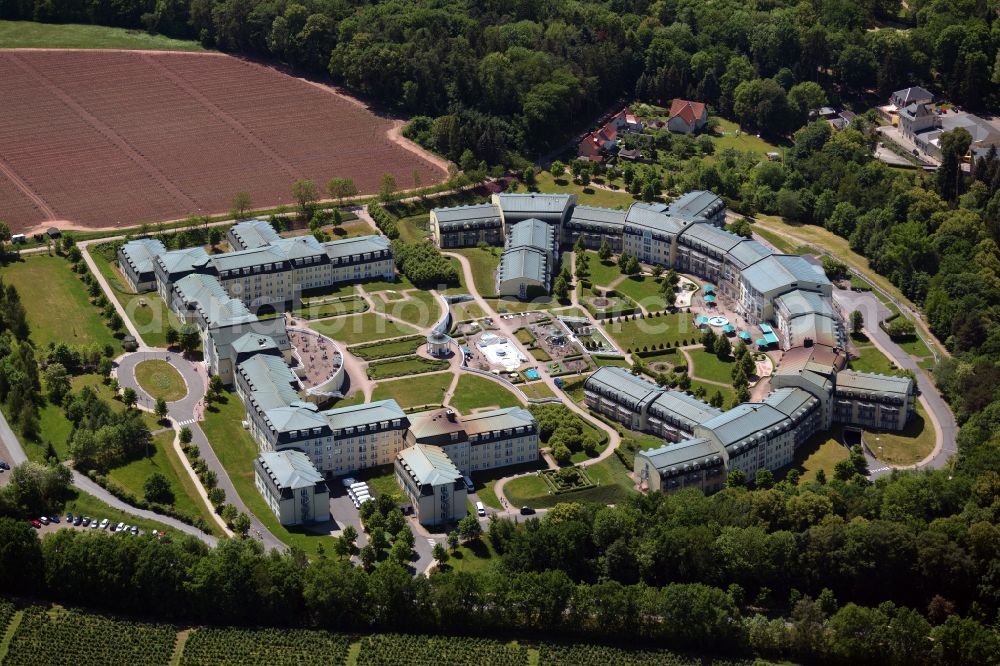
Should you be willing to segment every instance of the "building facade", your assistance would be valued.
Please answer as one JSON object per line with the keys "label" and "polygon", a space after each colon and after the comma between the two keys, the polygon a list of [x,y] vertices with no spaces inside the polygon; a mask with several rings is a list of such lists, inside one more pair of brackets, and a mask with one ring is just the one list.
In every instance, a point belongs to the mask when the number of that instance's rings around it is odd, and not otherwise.
{"label": "building facade", "polygon": [[263,452],[254,462],[255,484],[271,510],[283,526],[292,526],[325,521],[329,520],[329,491],[323,476],[312,465],[306,456],[299,451]]}
{"label": "building facade", "polygon": [[466,516],[467,490],[459,470],[440,447],[430,445],[416,444],[401,451],[395,456],[394,471],[397,481],[414,508],[417,518],[421,525],[429,527],[457,522]]}

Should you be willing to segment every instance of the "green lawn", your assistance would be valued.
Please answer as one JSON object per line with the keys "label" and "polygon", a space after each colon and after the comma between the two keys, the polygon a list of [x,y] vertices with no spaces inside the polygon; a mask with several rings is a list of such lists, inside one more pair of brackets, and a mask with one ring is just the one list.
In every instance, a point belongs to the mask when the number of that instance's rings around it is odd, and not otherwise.
{"label": "green lawn", "polygon": [[500,260],[500,248],[490,248],[490,250],[484,250],[476,248],[467,248],[465,249],[450,249],[446,251],[464,256],[469,260],[476,291],[483,297],[496,295],[496,290],[494,280],[494,275]]}
{"label": "green lawn", "polygon": [[271,533],[284,543],[300,547],[311,556],[317,556],[317,546],[322,544],[327,553],[331,552],[333,543],[329,535],[312,533],[298,527],[286,528],[282,526],[255,487],[253,463],[258,454],[258,447],[248,432],[240,425],[245,416],[245,410],[237,394],[229,391],[224,396],[225,402],[216,402],[217,411],[206,411],[206,419],[200,424],[216,454],[227,471],[242,500]]}
{"label": "green lawn", "polygon": [[108,477],[140,499],[144,497],[144,484],[147,478],[156,471],[167,477],[174,496],[173,507],[180,512],[192,517],[201,516],[213,529],[215,536],[223,536],[208,508],[201,499],[194,483],[175,450],[173,444],[175,434],[173,430],[167,430],[154,436],[150,457],[144,457],[109,471]]}
{"label": "green lawn", "polygon": [[497,407],[501,408],[512,407],[521,405],[520,400],[510,391],[500,384],[484,377],[469,373],[463,373],[460,377],[454,395],[451,400],[450,406],[463,414],[469,414],[475,409],[489,407]]}
{"label": "green lawn", "polygon": [[547,468],[544,460],[540,457],[534,461],[492,469],[472,472],[470,476],[474,484],[476,495],[487,506],[497,509],[503,508],[495,492],[495,486],[498,479],[513,475]]}
{"label": "green lawn", "polygon": [[496,552],[488,538],[484,536],[460,546],[456,552],[450,554],[450,558],[444,567],[457,571],[468,573],[474,573],[486,570],[490,567]]}
{"label": "green lawn", "polygon": [[840,426],[835,426],[830,431],[818,432],[796,450],[793,463],[778,476],[782,479],[789,469],[798,469],[801,475],[802,482],[815,480],[817,472],[821,469],[825,470],[827,479],[832,479],[836,463],[849,457],[850,453],[847,447],[842,444],[842,436]]}
{"label": "green lawn", "polygon": [[144,31],[88,25],[68,24],[64,25],[48,24],[25,21],[0,21],[0,44],[5,48],[42,48],[123,49],[205,51],[199,42],[174,39],[159,35],[151,35]]}
{"label": "green lawn", "polygon": [[429,215],[425,213],[400,218],[397,221],[397,226],[402,240],[407,243],[414,243],[422,241],[429,234],[428,229]]}
{"label": "green lawn", "polygon": [[572,178],[567,174],[557,180],[548,172],[542,172],[536,175],[536,188],[539,192],[548,193],[562,193],[575,194],[579,205],[584,205],[609,208],[618,208],[627,209],[635,200],[632,196],[623,190],[617,192],[594,186],[583,187],[572,182]]}
{"label": "green lawn", "polygon": [[20,261],[10,263],[0,272],[5,282],[15,287],[25,308],[31,331],[31,338],[37,348],[44,348],[51,342],[72,345],[111,344],[117,352],[121,350],[120,344],[105,325],[99,310],[91,304],[85,287],[77,275],[72,272],[69,263],[63,258],[43,254],[29,256]]}
{"label": "green lawn", "polygon": [[357,286],[353,284],[338,283],[335,284],[308,290],[302,292],[301,299],[304,305],[308,306],[330,300],[344,299],[357,294]]}
{"label": "green lawn", "polygon": [[625,321],[604,322],[602,326],[622,350],[630,349],[641,350],[645,347],[652,348],[661,344],[670,345],[690,343],[700,338],[700,333],[694,325],[691,315],[680,312],[678,313]]}
{"label": "green lawn", "polygon": [[366,311],[369,307],[364,300],[358,296],[339,297],[334,300],[314,300],[305,307],[292,311],[292,317],[310,319],[319,319],[348,314],[354,314]]}
{"label": "green lawn", "polygon": [[373,312],[367,312],[362,314],[317,321],[310,324],[311,328],[339,342],[349,345],[408,335],[418,333],[416,328],[390,320]]}
{"label": "green lawn", "polygon": [[862,372],[870,372],[891,375],[898,375],[902,373],[889,358],[873,345],[857,345],[859,357],[850,361],[850,365],[852,369]]}
{"label": "green lawn", "polygon": [[689,368],[689,373],[692,377],[710,381],[720,382],[729,385],[732,381],[732,370],[735,360],[731,356],[722,361],[715,353],[709,353],[702,349],[685,350],[691,359],[693,367]]}
{"label": "green lawn", "polygon": [[632,366],[623,358],[602,356],[592,356],[593,360],[598,367],[604,367],[608,366],[615,367],[628,368]]}
{"label": "green lawn", "polygon": [[916,411],[910,418],[904,430],[899,432],[884,432],[874,433],[866,432],[864,439],[880,461],[894,465],[911,465],[927,457],[932,451],[935,445],[935,431],[921,403],[917,402]]}
{"label": "green lawn", "polygon": [[562,502],[593,502],[601,504],[617,504],[635,492],[633,484],[618,456],[613,455],[598,464],[587,467],[587,473],[597,486],[592,488],[556,495],[550,495],[548,486],[540,476],[526,476],[508,482],[505,487],[505,493],[512,506],[518,507],[526,505],[536,508],[547,508]]}
{"label": "green lawn", "polygon": [[373,360],[413,354],[425,343],[425,339],[422,335],[418,337],[401,339],[396,341],[357,346],[350,349],[350,352],[362,359]]}
{"label": "green lawn", "polygon": [[913,336],[912,338],[894,341],[898,346],[916,359],[923,359],[932,357],[931,352],[921,338],[917,336]]}
{"label": "green lawn", "polygon": [[593,251],[586,251],[589,261],[588,265],[590,274],[589,278],[593,285],[606,286],[610,285],[613,281],[622,276],[622,274],[618,266],[614,261],[610,260],[606,263],[602,262],[599,257],[597,252]]}
{"label": "green lawn", "polygon": [[619,292],[624,294],[649,311],[664,310],[667,306],[662,294],[660,284],[651,276],[636,275],[627,277],[614,289]]}
{"label": "green lawn", "polygon": [[452,305],[452,315],[454,321],[463,321],[479,319],[485,316],[485,313],[479,305],[473,301],[458,303]]}
{"label": "green lawn", "polygon": [[414,289],[401,294],[405,297],[400,300],[398,291],[394,294],[389,292],[375,293],[368,290],[372,297],[376,312],[383,313],[414,325],[419,328],[425,328],[434,325],[442,315],[442,305],[440,299],[428,291]]}
{"label": "green lawn", "polygon": [[541,399],[540,398],[556,397],[555,394],[549,386],[543,382],[538,381],[533,383],[524,384],[519,387],[524,394],[529,398]]}
{"label": "green lawn", "polygon": [[584,399],[584,390],[583,386],[587,378],[586,375],[582,377],[568,378],[564,380],[562,391],[567,395],[575,402],[582,403]]}
{"label": "green lawn", "polygon": [[723,409],[728,409],[733,406],[735,398],[735,391],[730,387],[725,387],[701,382],[696,379],[692,379],[689,391],[695,394],[699,388],[703,388],[705,392],[701,399],[707,402],[717,391],[721,393],[723,397]]}
{"label": "green lawn", "polygon": [[166,332],[169,327],[179,329],[183,324],[166,305],[157,292],[149,292],[138,294],[131,291],[121,277],[117,269],[97,247],[90,247],[91,255],[99,271],[111,287],[112,295],[123,307],[129,319],[138,331],[147,345],[158,347],[167,347]]}
{"label": "green lawn", "polygon": [[403,409],[421,406],[437,406],[442,404],[445,391],[449,387],[453,377],[451,373],[443,372],[383,381],[379,382],[374,391],[372,397],[373,401],[388,399],[395,399]]}
{"label": "green lawn", "polygon": [[414,355],[389,360],[374,362],[369,365],[367,371],[369,378],[375,380],[434,372],[447,369],[449,365],[447,361],[427,359]]}
{"label": "green lawn", "polygon": [[145,391],[155,399],[161,398],[168,402],[173,402],[184,398],[187,394],[187,387],[183,378],[175,368],[165,361],[156,359],[141,361],[135,368],[136,380]]}
{"label": "green lawn", "polygon": [[563,307],[564,304],[548,296],[543,296],[527,301],[522,301],[512,298],[507,297],[502,299],[496,298],[487,299],[487,301],[494,310],[499,314],[510,313],[519,313],[543,310],[551,310]]}
{"label": "green lawn", "polygon": [[739,126],[731,121],[717,117],[719,136],[711,135],[717,152],[730,148],[745,152],[754,152],[763,156],[769,152],[781,152],[781,148],[749,132],[742,131],[736,136]]}

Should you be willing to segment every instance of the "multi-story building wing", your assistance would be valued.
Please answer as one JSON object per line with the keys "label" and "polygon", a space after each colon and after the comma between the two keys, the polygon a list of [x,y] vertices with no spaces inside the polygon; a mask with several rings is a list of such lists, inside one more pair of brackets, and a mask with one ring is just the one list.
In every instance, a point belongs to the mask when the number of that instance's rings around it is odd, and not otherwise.
{"label": "multi-story building wing", "polygon": [[831,300],[819,293],[797,289],[781,295],[774,300],[774,319],[785,340],[784,348],[806,347],[818,344],[830,347],[846,348],[846,334],[842,318],[835,310]]}
{"label": "multi-story building wing", "polygon": [[117,252],[117,261],[123,275],[133,291],[139,293],[156,290],[156,279],[155,266],[157,257],[167,251],[161,240],[145,238],[128,241]]}
{"label": "multi-story building wing", "polygon": [[665,390],[621,368],[606,366],[598,369],[584,382],[584,397],[588,408],[634,430],[647,430],[648,406]]}
{"label": "multi-story building wing", "polygon": [[534,218],[555,226],[557,230],[562,229],[576,203],[576,196],[571,194],[504,193],[492,195],[492,203],[496,204],[499,208],[505,232],[514,224],[521,221]]}
{"label": "multi-story building wing", "polygon": [[636,257],[639,261],[668,267],[675,266],[675,252],[677,236],[689,225],[694,224],[692,220],[667,215],[667,205],[661,204],[634,203],[630,208],[625,219],[622,240],[622,251]]}
{"label": "multi-story building wing", "polygon": [[474,247],[482,242],[495,246],[501,245],[504,239],[503,226],[499,206],[494,203],[488,203],[447,208],[435,208],[430,211],[429,228],[435,243],[443,249],[451,248]]}
{"label": "multi-story building wing", "polygon": [[323,476],[310,463],[305,455],[297,451],[264,452],[254,461],[255,485],[281,524],[287,526],[326,521],[329,517],[329,491]]}
{"label": "multi-story building wing", "polygon": [[640,485],[652,491],[673,492],[690,487],[695,487],[707,494],[723,489],[727,476],[724,455],[713,442],[703,438],[697,438],[636,453],[634,461],[634,471]]}
{"label": "multi-story building wing", "polygon": [[323,412],[333,433],[334,442],[331,450],[323,452],[330,455],[324,461],[324,469],[336,475],[344,474],[357,470],[392,463],[396,454],[405,447],[404,435],[410,423],[405,413],[393,399],[327,410]]}
{"label": "multi-story building wing", "polygon": [[816,292],[827,298],[832,298],[832,285],[821,268],[796,255],[771,255],[757,262],[742,272],[740,278],[740,295],[737,304],[737,311],[749,324],[757,324],[774,318],[774,302],[777,297],[789,292],[797,290]]}
{"label": "multi-story building wing", "polygon": [[408,447],[396,455],[394,465],[396,479],[413,506],[419,522],[426,527],[459,521],[466,515],[467,490],[459,470],[440,447],[420,444]]}
{"label": "multi-story building wing", "polygon": [[464,474],[499,467],[535,461],[538,454],[537,422],[528,410],[520,407],[514,407],[460,416],[452,409],[443,409],[412,415],[409,429],[406,435],[406,445],[426,444],[439,446]]}
{"label": "multi-story building wing", "polygon": [[899,377],[851,371],[837,373],[834,394],[834,418],[842,423],[871,430],[900,430],[904,428],[908,419],[915,409],[916,391],[913,380],[909,377]]}
{"label": "multi-story building wing", "polygon": [[598,250],[604,242],[608,243],[614,253],[619,253],[622,249],[622,237],[626,216],[626,210],[610,209],[580,205],[574,207],[571,214],[564,226],[562,244],[569,246],[575,245],[578,239],[583,239],[584,247],[593,250]]}
{"label": "multi-story building wing", "polygon": [[712,192],[703,190],[694,190],[680,196],[669,204],[667,210],[668,214],[693,220],[702,219],[718,227],[723,227],[726,221],[725,212],[726,208],[723,200],[717,195]]}
{"label": "multi-story building wing", "polygon": [[726,275],[724,268],[729,251],[743,243],[744,239],[737,235],[707,223],[688,224],[677,236],[677,247],[674,261],[671,265],[677,270],[698,275],[714,283],[720,283]]}
{"label": "multi-story building wing", "polygon": [[695,426],[720,415],[722,411],[682,391],[666,390],[656,397],[647,407],[646,430],[670,442],[675,442],[692,437]]}
{"label": "multi-story building wing", "polygon": [[209,275],[213,273],[210,262],[210,257],[202,246],[164,252],[155,258],[154,269],[158,293],[168,305],[172,297],[174,283],[191,274],[202,274]]}

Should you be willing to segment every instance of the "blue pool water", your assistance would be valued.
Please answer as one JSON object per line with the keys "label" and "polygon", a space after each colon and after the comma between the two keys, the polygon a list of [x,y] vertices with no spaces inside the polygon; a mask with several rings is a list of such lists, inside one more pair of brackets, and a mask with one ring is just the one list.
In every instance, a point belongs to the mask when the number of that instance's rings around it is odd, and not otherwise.
{"label": "blue pool water", "polygon": [[530,369],[525,371],[525,375],[528,379],[532,380],[539,379],[540,376],[536,369]]}

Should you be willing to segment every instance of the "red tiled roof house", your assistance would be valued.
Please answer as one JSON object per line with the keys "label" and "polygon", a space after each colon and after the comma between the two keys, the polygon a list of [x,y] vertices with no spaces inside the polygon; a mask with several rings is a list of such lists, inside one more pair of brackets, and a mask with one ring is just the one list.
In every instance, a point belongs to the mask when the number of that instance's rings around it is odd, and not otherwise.
{"label": "red tiled roof house", "polygon": [[707,109],[704,103],[678,99],[674,99],[671,105],[667,127],[669,131],[677,133],[690,134],[700,130],[708,120]]}

